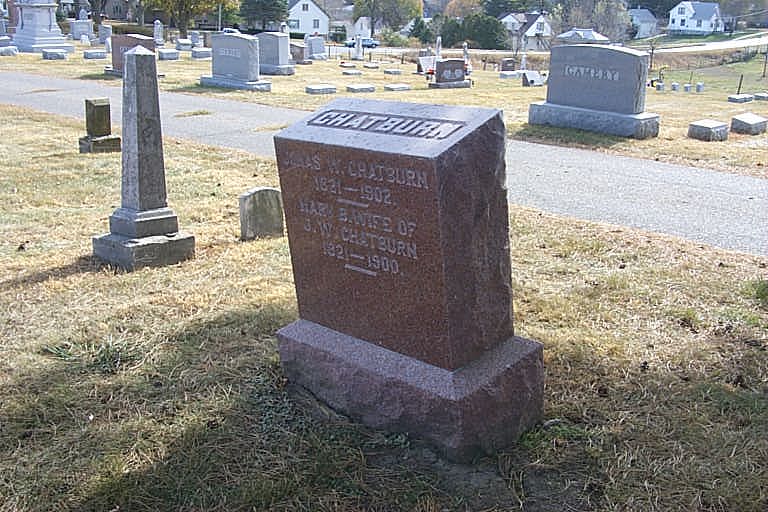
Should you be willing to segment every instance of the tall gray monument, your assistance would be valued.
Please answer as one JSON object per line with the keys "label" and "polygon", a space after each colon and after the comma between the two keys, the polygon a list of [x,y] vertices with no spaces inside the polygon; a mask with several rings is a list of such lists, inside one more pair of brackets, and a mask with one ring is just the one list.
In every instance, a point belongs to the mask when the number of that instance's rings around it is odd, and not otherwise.
{"label": "tall gray monument", "polygon": [[74,46],[66,41],[57,23],[55,13],[58,4],[53,0],[30,0],[16,3],[19,13],[19,19],[14,38],[14,43],[21,52],[40,52],[44,49],[55,49],[64,50],[70,53],[74,52]]}
{"label": "tall gray monument", "polygon": [[641,139],[658,136],[659,115],[645,112],[645,91],[649,57],[647,53],[631,49],[604,45],[584,44],[552,47],[546,102],[532,103],[529,107],[529,124],[574,128],[608,134]]}
{"label": "tall gray monument", "polygon": [[293,75],[295,72],[295,68],[290,62],[291,57],[290,50],[290,38],[288,34],[277,32],[263,32],[256,35],[259,41],[259,73],[267,75]]}
{"label": "tall gray monument", "polygon": [[260,80],[259,69],[259,39],[251,35],[222,33],[213,35],[211,39],[212,51],[212,75],[201,76],[200,84],[204,86],[261,91],[267,92],[271,90],[271,81]]}
{"label": "tall gray monument", "polygon": [[92,239],[94,256],[130,271],[145,266],[161,266],[178,263],[194,256],[194,236],[179,231],[177,216],[167,204],[159,100],[155,54],[140,45],[125,52],[123,92],[123,133],[121,207],[115,210],[109,219],[110,233]]}

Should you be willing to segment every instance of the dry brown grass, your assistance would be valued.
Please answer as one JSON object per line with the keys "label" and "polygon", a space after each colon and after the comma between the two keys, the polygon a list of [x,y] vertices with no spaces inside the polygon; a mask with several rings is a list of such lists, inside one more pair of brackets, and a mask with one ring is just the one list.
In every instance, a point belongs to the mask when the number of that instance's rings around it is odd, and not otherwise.
{"label": "dry brown grass", "polygon": [[[708,143],[686,139],[688,123],[703,118],[714,118],[728,123],[733,115],[751,111],[768,118],[768,102],[755,102],[748,104],[733,104],[726,101],[727,96],[735,92],[740,74],[745,74],[744,91],[768,90],[768,80],[761,78],[762,62],[758,59],[710,68],[693,68],[694,81],[705,81],[707,90],[702,94],[662,93],[648,90],[646,110],[661,114],[661,128],[659,138],[641,141],[571,130],[529,126],[527,120],[529,103],[545,99],[545,88],[523,88],[518,80],[498,80],[498,73],[490,70],[483,71],[481,62],[475,62],[474,88],[436,91],[428,88],[424,77],[412,74],[415,65],[383,54],[381,67],[400,67],[404,73],[400,76],[384,75],[382,70],[365,70],[358,64],[364,75],[360,77],[345,77],[335,61],[315,63],[309,66],[298,66],[295,76],[268,77],[273,81],[272,93],[258,93],[207,88],[198,86],[199,76],[210,73],[210,61],[193,61],[188,58],[178,61],[158,61],[158,70],[166,75],[160,82],[161,89],[171,91],[311,110],[323,105],[332,99],[332,95],[309,95],[305,93],[306,84],[331,83],[337,85],[338,95],[352,95],[345,91],[346,84],[366,82],[376,85],[377,92],[364,95],[369,98],[417,102],[486,106],[503,109],[509,135],[514,138],[552,144],[573,146],[760,177],[768,177],[768,143],[765,138],[732,134],[727,142]],[[66,61],[42,61],[39,55],[22,54],[16,57],[0,59],[0,71],[11,70],[103,81],[114,86],[120,86],[120,80],[103,75],[104,61],[85,61],[77,54]],[[677,80],[683,83],[689,80],[691,56],[666,72],[668,81]],[[407,92],[389,92],[382,89],[386,83],[409,83],[413,89]],[[531,56],[531,66],[546,70],[546,61]]]}
{"label": "dry brown grass", "polygon": [[0,510],[297,510],[346,511],[659,510],[765,511],[768,506],[768,360],[768,259],[719,250],[669,237],[577,221],[513,206],[510,214],[516,333],[545,343],[547,423],[525,435],[517,448],[463,467],[443,462],[416,441],[355,426],[308,398],[286,393],[277,362],[274,331],[297,316],[286,239],[238,242],[237,194],[256,185],[277,185],[275,164],[238,151],[167,141],[165,146],[170,205],[178,212],[181,226],[197,236],[197,258],[177,266],[117,273],[91,259],[90,237],[106,230],[108,216],[119,201],[119,155],[78,155],[81,122],[0,106],[0,162],[0,330]]}

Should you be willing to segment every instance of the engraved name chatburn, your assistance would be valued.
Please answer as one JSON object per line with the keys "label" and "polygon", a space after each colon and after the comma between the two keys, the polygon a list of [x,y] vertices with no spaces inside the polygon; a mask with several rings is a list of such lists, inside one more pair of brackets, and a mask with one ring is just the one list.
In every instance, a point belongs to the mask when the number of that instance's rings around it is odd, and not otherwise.
{"label": "engraved name chatburn", "polygon": [[341,99],[276,135],[275,144],[300,317],[349,335],[449,370],[460,367],[511,335],[507,209],[504,185],[503,147],[488,147],[503,144],[503,124],[498,110]]}

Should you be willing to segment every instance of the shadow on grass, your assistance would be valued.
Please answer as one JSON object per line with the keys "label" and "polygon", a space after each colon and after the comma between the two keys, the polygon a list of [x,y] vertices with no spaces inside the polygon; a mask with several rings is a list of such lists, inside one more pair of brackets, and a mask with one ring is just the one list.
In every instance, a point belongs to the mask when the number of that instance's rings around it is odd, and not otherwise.
{"label": "shadow on grass", "polygon": [[64,279],[73,275],[98,272],[108,265],[91,255],[86,256],[81,256],[69,264],[40,271],[30,274],[0,282],[0,288],[9,289],[32,285],[52,279]]}
{"label": "shadow on grass", "polygon": [[598,133],[574,129],[537,125],[532,125],[525,123],[518,129],[509,129],[507,135],[512,139],[551,145],[578,147],[587,149],[604,148],[609,148],[626,140],[621,137]]}
{"label": "shadow on grass", "polygon": [[122,78],[117,76],[104,73],[86,73],[79,76],[78,79],[85,80],[110,81],[122,82]]}

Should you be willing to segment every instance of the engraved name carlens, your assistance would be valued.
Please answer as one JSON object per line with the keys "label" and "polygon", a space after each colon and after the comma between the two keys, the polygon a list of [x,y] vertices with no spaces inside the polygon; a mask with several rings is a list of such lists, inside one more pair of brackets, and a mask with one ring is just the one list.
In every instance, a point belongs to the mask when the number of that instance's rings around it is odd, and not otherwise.
{"label": "engraved name carlens", "polygon": [[585,66],[564,65],[564,76],[590,79],[612,81],[619,81],[619,72],[614,70]]}
{"label": "engraved name carlens", "polygon": [[338,128],[377,133],[382,133],[431,139],[444,139],[465,125],[461,122],[432,119],[425,119],[401,116],[375,114],[335,110],[331,110],[322,113],[308,121],[308,125]]}

